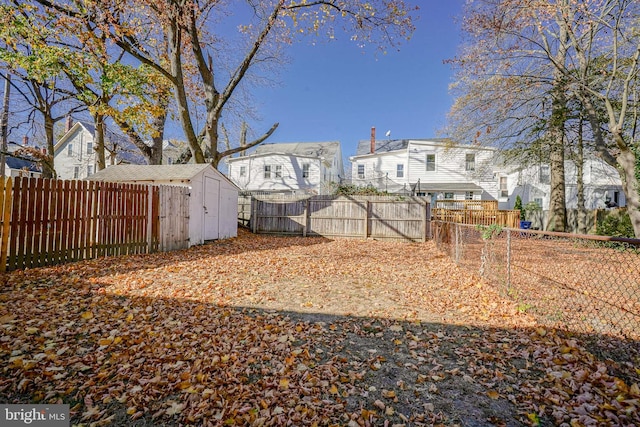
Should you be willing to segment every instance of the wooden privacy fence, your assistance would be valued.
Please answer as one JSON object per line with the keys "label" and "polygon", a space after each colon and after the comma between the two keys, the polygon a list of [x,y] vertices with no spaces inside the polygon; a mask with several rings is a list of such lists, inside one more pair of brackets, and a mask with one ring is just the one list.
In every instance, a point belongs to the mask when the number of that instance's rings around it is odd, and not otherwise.
{"label": "wooden privacy fence", "polygon": [[307,236],[314,235],[329,237],[348,237],[420,241],[425,241],[429,233],[429,205],[425,199],[416,197],[376,196],[367,197],[345,196],[314,196],[314,197],[295,200],[288,198],[252,198],[250,226],[254,233],[297,235]]}
{"label": "wooden privacy fence", "polygon": [[[178,249],[177,245],[167,243],[172,239],[163,237],[173,222],[171,215],[160,219],[160,193],[167,194],[174,190],[148,185],[99,182],[95,181],[68,181],[21,177],[12,180],[0,177],[0,205],[2,224],[0,228],[0,271],[37,267],[99,257],[155,252],[159,250]],[[182,214],[182,210],[170,205],[163,205],[163,212],[173,209]],[[183,247],[188,247],[188,228],[186,238],[182,235]],[[188,199],[183,199],[178,205],[188,205]],[[161,240],[169,248],[161,247]]]}

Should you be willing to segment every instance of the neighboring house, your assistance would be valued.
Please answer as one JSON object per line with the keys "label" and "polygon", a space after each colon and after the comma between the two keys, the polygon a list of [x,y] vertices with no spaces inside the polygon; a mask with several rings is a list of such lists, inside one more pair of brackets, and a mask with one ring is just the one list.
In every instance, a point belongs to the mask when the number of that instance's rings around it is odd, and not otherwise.
{"label": "neighboring house", "polygon": [[[84,179],[96,172],[96,155],[94,143],[95,128],[92,124],[81,121],[74,123],[68,117],[65,127],[65,133],[56,144],[54,148],[54,163],[58,179]],[[105,155],[107,165],[124,164],[142,164],[146,162],[135,146],[131,144],[127,138],[108,129],[105,133]]]}
{"label": "neighboring house", "polygon": [[[585,206],[586,210],[601,209],[612,207],[622,207],[626,205],[626,200],[619,174],[616,169],[597,157],[592,157],[585,160],[583,175]],[[509,184],[508,193],[512,196],[509,201],[508,208],[513,208],[516,196],[520,195],[524,204],[532,201],[537,203],[544,210],[548,210],[551,190],[550,185],[550,167],[547,163],[534,166],[516,169],[509,173]],[[565,166],[566,205],[567,209],[577,209],[577,168],[574,162],[567,160]]]}
{"label": "neighboring house", "polygon": [[189,238],[190,246],[203,243],[208,240],[229,238],[237,236],[237,222],[238,188],[221,173],[209,164],[182,164],[178,165],[119,165],[111,166],[92,175],[88,180],[112,182],[173,185],[186,186],[190,187],[189,216]]}
{"label": "neighboring house", "polygon": [[[188,148],[188,143],[183,141],[173,140],[163,140],[163,150],[162,163],[168,165],[177,163],[176,162]],[[196,163],[192,157],[188,163]]]}
{"label": "neighboring house", "polygon": [[490,148],[468,145],[453,144],[449,139],[421,139],[375,140],[375,129],[372,129],[372,140],[359,142],[356,155],[350,158],[352,165],[352,184],[359,186],[371,186],[381,191],[429,197],[434,201],[439,199],[472,200],[496,200],[505,204],[508,200],[508,178],[498,161],[499,156],[497,150]]}
{"label": "neighboring house", "polygon": [[258,146],[255,151],[247,155],[227,159],[229,177],[241,190],[252,192],[322,194],[329,192],[329,188],[332,183],[339,183],[344,175],[341,146],[337,140],[330,142],[280,143],[263,144]]}
{"label": "neighboring house", "polygon": [[23,146],[14,142],[8,142],[7,149],[8,152],[5,156],[5,176],[14,178],[23,176],[30,177],[41,177],[42,173],[40,165],[36,162],[23,158],[13,157],[13,153],[14,153],[27,145],[28,139],[25,137]]}

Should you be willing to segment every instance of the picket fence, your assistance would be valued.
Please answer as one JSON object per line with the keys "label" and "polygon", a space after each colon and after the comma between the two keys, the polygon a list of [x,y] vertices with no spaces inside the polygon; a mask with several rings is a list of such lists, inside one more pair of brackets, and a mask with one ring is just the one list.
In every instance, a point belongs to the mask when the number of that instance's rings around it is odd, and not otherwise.
{"label": "picket fence", "polygon": [[[177,216],[184,215],[184,206],[188,206],[188,194],[185,190],[140,184],[111,183],[92,181],[68,181],[21,177],[14,179],[0,177],[0,271],[6,271],[52,265],[99,257],[136,254],[178,249],[188,247],[188,227],[178,228],[172,229],[168,224],[175,224]],[[166,199],[174,200],[173,204],[167,203]],[[161,193],[164,201],[161,210]]]}

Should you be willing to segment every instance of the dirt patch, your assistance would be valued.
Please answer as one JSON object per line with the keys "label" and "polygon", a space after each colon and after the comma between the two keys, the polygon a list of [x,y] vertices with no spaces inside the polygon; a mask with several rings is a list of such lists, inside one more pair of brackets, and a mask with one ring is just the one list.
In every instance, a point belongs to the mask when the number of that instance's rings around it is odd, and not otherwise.
{"label": "dirt patch", "polygon": [[593,422],[637,425],[638,386],[611,376],[609,366],[584,349],[579,338],[540,328],[531,317],[480,280],[459,269],[430,244],[254,236],[243,231],[240,237],[173,253],[103,259],[5,275],[0,301],[0,324],[4,333],[0,342],[0,400],[8,402],[63,402],[71,404],[74,423],[101,425],[426,425],[588,425]]}

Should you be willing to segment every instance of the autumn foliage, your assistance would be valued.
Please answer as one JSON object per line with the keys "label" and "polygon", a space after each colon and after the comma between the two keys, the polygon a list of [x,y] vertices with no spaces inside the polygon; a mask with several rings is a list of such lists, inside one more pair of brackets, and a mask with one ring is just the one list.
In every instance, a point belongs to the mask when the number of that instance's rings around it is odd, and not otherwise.
{"label": "autumn foliage", "polygon": [[409,243],[254,236],[241,230],[241,237],[172,253],[106,258],[57,267],[28,270],[4,275],[0,296],[0,401],[12,403],[27,402],[69,403],[74,424],[93,425],[247,425],[448,425],[473,421],[485,425],[630,425],[639,424],[637,372],[627,370],[624,378],[613,376],[612,361],[602,361],[586,350],[579,336],[570,336],[537,326],[535,319],[495,292],[490,286],[459,269],[430,243]]}

